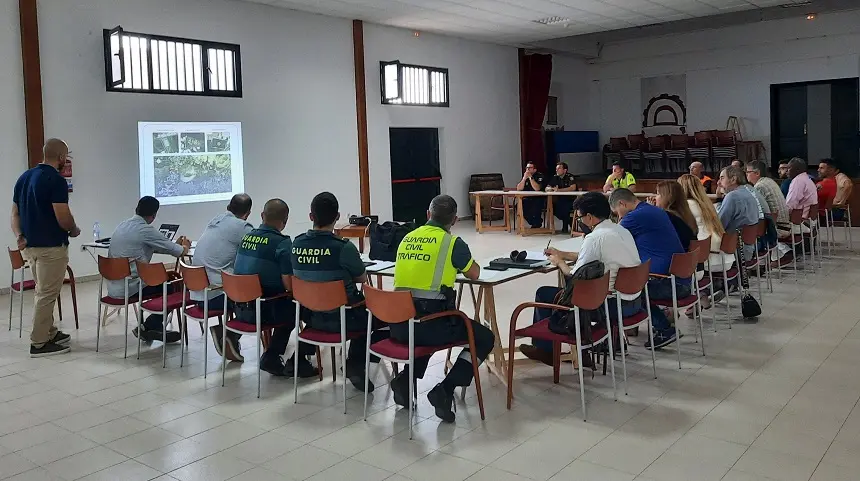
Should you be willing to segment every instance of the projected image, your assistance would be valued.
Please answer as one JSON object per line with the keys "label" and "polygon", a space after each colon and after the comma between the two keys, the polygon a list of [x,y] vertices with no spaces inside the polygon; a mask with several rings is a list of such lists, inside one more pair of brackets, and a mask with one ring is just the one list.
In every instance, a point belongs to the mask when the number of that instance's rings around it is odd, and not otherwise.
{"label": "projected image", "polygon": [[229,199],[233,194],[244,190],[241,144],[241,127],[239,123],[169,123],[139,123],[140,143],[141,195],[153,195],[165,204],[212,201]]}

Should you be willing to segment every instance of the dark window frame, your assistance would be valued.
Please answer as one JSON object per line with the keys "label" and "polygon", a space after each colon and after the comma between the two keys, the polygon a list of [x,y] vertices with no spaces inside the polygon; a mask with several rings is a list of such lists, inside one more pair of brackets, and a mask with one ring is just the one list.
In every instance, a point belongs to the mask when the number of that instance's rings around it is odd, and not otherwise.
{"label": "dark window frame", "polygon": [[[380,61],[380,87],[381,101],[382,105],[413,107],[442,107],[446,108],[450,107],[450,84],[449,69],[445,68],[403,63],[398,60],[393,61]],[[428,71],[428,77],[434,73],[438,73],[443,74],[444,78],[445,94],[445,102],[414,103],[396,102],[386,98],[385,69],[387,65],[397,65],[398,98],[402,98],[403,94],[403,77],[402,73],[403,67],[407,67],[419,69],[424,69]],[[428,81],[427,86],[427,99],[432,98],[432,82]]]}
{"label": "dark window frame", "polygon": [[[105,67],[105,83],[106,91],[111,92],[169,95],[180,95],[204,97],[215,97],[242,98],[243,92],[241,50],[239,45],[219,42],[125,31],[118,27],[111,29],[103,29],[103,36]],[[161,89],[153,88],[153,76],[151,46],[151,40],[197,45],[201,46],[202,91],[196,91]],[[110,40],[111,32],[115,33],[118,29],[120,33],[120,53],[123,49],[122,36],[126,35],[139,37],[146,40],[146,58],[140,60],[146,62],[149,88],[124,88],[112,85],[112,60]],[[210,90],[209,49],[230,50],[234,57],[234,90]],[[125,75],[123,71],[123,80]]]}

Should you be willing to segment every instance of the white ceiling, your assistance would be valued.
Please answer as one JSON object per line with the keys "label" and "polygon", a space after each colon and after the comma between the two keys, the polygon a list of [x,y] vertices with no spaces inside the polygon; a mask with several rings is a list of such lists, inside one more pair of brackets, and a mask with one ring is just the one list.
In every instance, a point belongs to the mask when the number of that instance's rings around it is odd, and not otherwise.
{"label": "white ceiling", "polygon": [[[511,45],[522,45],[537,41],[695,18],[790,4],[808,4],[803,0],[246,0],[287,8],[417,30],[470,38]],[[568,24],[544,25],[535,21],[555,16],[570,19]]]}

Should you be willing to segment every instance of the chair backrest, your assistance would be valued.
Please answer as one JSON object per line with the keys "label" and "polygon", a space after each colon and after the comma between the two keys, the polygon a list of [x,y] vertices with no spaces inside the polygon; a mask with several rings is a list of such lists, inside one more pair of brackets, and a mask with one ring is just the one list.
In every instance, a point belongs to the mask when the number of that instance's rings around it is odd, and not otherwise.
{"label": "chair backrest", "polygon": [[759,228],[757,223],[752,225],[743,226],[741,230],[741,238],[744,244],[749,245],[754,245],[757,241]]}
{"label": "chair backrest", "polygon": [[654,151],[660,151],[664,150],[665,146],[665,137],[661,136],[657,136],[653,137],[647,137],[647,143],[649,150]]}
{"label": "chair backrest", "polygon": [[684,134],[672,134],[670,141],[672,149],[684,149],[688,147],[691,143],[690,141],[690,137]]}
{"label": "chair backrest", "polygon": [[312,311],[321,312],[331,311],[348,304],[344,281],[312,282],[306,281],[293,277],[292,282],[292,293],[294,298],[304,307]]}
{"label": "chair backrest", "polygon": [[720,245],[720,251],[726,254],[734,254],[737,249],[738,245],[738,233],[735,231],[731,232],[726,232],[723,236]]}
{"label": "chair backrest", "polygon": [[185,286],[191,291],[202,291],[209,287],[210,283],[204,266],[190,266],[180,260],[180,270]]}
{"label": "chair backrest", "polygon": [[708,260],[711,243],[710,236],[705,239],[699,240],[691,240],[688,248],[688,252],[697,252],[698,254],[696,260],[697,264],[699,263],[703,263]]}
{"label": "chair backrest", "polygon": [[800,225],[803,221],[803,209],[791,209],[789,214],[789,218],[791,223],[796,225]]}
{"label": "chair backrest", "polygon": [[832,197],[828,197],[825,202],[824,209],[826,210],[830,210],[833,208],[834,202],[835,199]]}
{"label": "chair backrest", "polygon": [[262,289],[258,274],[246,275],[239,275],[222,272],[222,286],[225,293],[229,299],[237,303],[250,302],[262,297]]}
{"label": "chair backrest", "polygon": [[154,263],[152,264],[139,261],[135,261],[138,276],[145,286],[158,286],[169,281],[169,277],[163,263]]}
{"label": "chair backrest", "polygon": [[606,299],[609,287],[609,273],[607,272],[601,278],[586,280],[577,280],[572,293],[571,304],[581,309],[590,310],[598,309]]}
{"label": "chair backrest", "polygon": [[617,152],[623,150],[628,150],[629,146],[627,139],[624,137],[610,137],[610,150]]}
{"label": "chair backrest", "polygon": [[817,221],[819,216],[818,204],[815,204],[810,206],[808,215],[808,219]]}
{"label": "chair backrest", "polygon": [[766,236],[767,232],[767,221],[763,219],[764,220],[760,220],[756,226],[756,234],[758,238],[762,238]]}
{"label": "chair backrest", "polygon": [[710,132],[706,131],[702,131],[698,132],[695,132],[694,137],[694,145],[697,147],[710,147],[711,140],[711,136]]}
{"label": "chair backrest", "polygon": [[99,273],[104,279],[113,281],[122,280],[131,275],[130,263],[130,259],[126,258],[111,258],[99,256],[97,261]]}
{"label": "chair backrest", "polygon": [[10,259],[11,266],[13,270],[17,270],[23,268],[25,263],[22,255],[20,250],[14,250],[8,247],[7,249]]}
{"label": "chair backrest", "polygon": [[697,259],[700,251],[696,250],[685,253],[675,253],[673,255],[669,270],[669,273],[679,278],[691,278],[696,272]]}
{"label": "chair backrest", "polygon": [[416,317],[416,312],[411,292],[407,291],[386,291],[369,286],[364,286],[364,295],[367,308],[375,317],[384,322],[390,324],[395,324],[405,322]]}
{"label": "chair backrest", "polygon": [[644,134],[631,134],[627,136],[627,140],[629,145],[631,149],[636,150],[641,150],[645,142],[645,138]]}
{"label": "chair backrest", "polygon": [[615,279],[614,290],[620,293],[630,295],[638,294],[643,290],[648,281],[650,269],[650,259],[645,262],[633,267],[619,268]]}
{"label": "chair backrest", "polygon": [[724,147],[732,146],[736,144],[735,134],[733,130],[719,130],[715,132],[714,137],[715,141],[715,145],[719,146]]}

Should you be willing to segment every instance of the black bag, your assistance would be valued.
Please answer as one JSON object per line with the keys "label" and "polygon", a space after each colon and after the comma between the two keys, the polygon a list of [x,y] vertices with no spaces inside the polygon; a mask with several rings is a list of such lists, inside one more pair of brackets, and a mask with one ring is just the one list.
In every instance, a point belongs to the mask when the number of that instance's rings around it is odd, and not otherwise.
{"label": "black bag", "polygon": [[370,246],[369,257],[372,260],[395,262],[397,250],[402,239],[410,232],[416,229],[415,224],[410,222],[406,223],[402,223],[387,221],[381,224],[377,223],[371,223],[369,227]]}
{"label": "black bag", "polygon": [[749,281],[745,266],[745,251],[743,242],[740,235],[738,236],[739,270],[740,281],[742,296],[741,302],[742,312],[742,316],[746,319],[754,319],[761,315],[762,311],[759,304],[749,291]]}
{"label": "black bag", "polygon": [[361,216],[351,215],[348,220],[350,225],[364,226],[368,226],[374,222],[378,222],[378,216],[374,215]]}
{"label": "black bag", "polygon": [[[584,264],[567,278],[564,287],[557,295],[554,301],[556,305],[571,306],[570,300],[577,280],[589,280],[601,278],[605,273],[605,265],[600,261],[596,260]],[[566,310],[555,310],[550,318],[549,327],[550,331],[560,334],[571,335],[575,334],[575,312]],[[591,337],[591,328],[593,324],[605,322],[603,309],[588,311],[580,309],[580,339],[585,343],[590,342]]]}

